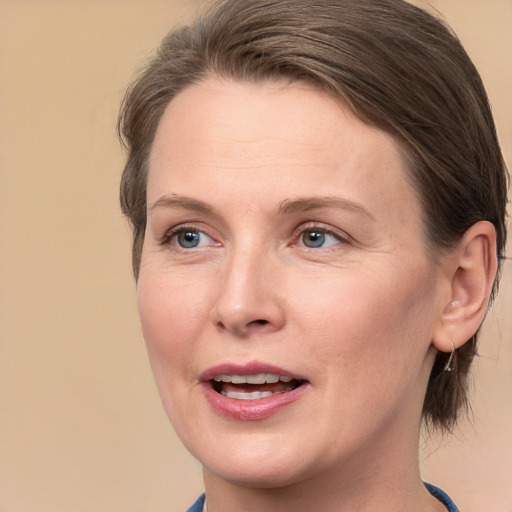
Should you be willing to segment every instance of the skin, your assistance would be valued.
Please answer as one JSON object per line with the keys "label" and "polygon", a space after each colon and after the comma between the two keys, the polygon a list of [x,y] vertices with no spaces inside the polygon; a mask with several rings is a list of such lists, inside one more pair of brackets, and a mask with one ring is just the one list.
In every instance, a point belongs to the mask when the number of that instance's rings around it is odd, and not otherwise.
{"label": "skin", "polygon": [[[418,470],[418,439],[422,404],[435,352],[431,340],[442,330],[443,316],[454,289],[447,266],[429,257],[418,198],[407,177],[407,167],[398,145],[386,134],[361,122],[334,98],[300,84],[240,84],[211,78],[180,93],[169,105],[159,125],[151,152],[147,192],[148,220],[137,291],[142,326],[154,375],[168,416],[185,445],[203,464],[209,512],[252,511],[411,511],[444,511],[444,507],[424,490]],[[256,361],[276,365],[308,380],[302,397],[265,419],[248,421],[227,418],[213,409],[205,396],[201,373],[217,364],[248,364]],[[199,232],[200,245],[192,248],[180,247],[179,229]],[[323,247],[306,247],[312,231],[326,233]]]}

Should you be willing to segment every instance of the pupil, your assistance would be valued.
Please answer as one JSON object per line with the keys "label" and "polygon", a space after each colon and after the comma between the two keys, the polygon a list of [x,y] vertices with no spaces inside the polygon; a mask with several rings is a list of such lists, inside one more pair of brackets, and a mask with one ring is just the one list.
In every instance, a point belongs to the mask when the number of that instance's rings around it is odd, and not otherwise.
{"label": "pupil", "polygon": [[192,231],[183,231],[178,236],[178,241],[181,246],[185,248],[191,248],[196,247],[199,243],[199,233]]}
{"label": "pupil", "polygon": [[304,234],[303,242],[307,247],[314,248],[321,247],[325,240],[325,234],[321,232],[317,231],[309,231]]}

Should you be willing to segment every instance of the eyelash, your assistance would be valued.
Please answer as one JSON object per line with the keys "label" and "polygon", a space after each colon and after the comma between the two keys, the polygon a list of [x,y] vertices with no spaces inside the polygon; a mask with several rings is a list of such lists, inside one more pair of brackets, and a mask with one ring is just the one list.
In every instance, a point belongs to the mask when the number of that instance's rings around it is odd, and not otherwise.
{"label": "eyelash", "polygon": [[[292,246],[297,247],[299,242],[304,234],[308,232],[314,232],[316,231],[325,235],[329,235],[335,238],[341,244],[350,244],[350,237],[345,233],[341,231],[320,223],[311,222],[311,223],[302,224],[295,229],[292,236],[293,240]],[[312,248],[302,245],[301,248],[309,251],[332,250],[331,246],[316,248]]]}
{"label": "eyelash", "polygon": [[[192,232],[202,234],[213,240],[215,239],[207,234],[204,229],[200,229],[194,225],[183,225],[183,224],[174,227],[165,232],[160,241],[160,244],[164,246],[173,245],[173,240],[182,233]],[[178,250],[179,249],[189,250],[182,247],[177,246]]]}
{"label": "eyelash", "polygon": [[[293,232],[291,237],[293,241],[290,245],[293,247],[299,247],[302,249],[310,251],[331,250],[331,246],[315,248],[308,247],[304,245],[299,245],[301,238],[305,233],[316,231],[324,235],[328,235],[334,237],[341,244],[350,244],[350,238],[346,233],[339,231],[320,223],[311,222],[304,224],[300,224]],[[178,250],[188,251],[195,248],[185,248],[173,243],[173,239],[182,233],[191,232],[202,234],[212,240],[215,246],[222,245],[215,241],[214,237],[210,236],[205,230],[199,228],[193,224],[189,225],[177,225],[164,233],[160,241],[161,246],[172,246]]]}

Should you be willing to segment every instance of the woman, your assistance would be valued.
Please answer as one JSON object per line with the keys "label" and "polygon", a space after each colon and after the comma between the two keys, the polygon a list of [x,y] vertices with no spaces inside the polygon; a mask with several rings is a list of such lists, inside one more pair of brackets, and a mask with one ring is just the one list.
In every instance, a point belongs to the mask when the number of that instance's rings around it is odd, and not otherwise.
{"label": "woman", "polygon": [[155,379],[167,414],[186,447],[202,463],[206,494],[190,510],[223,511],[433,511],[458,510],[445,492],[421,481],[417,456],[420,424],[451,430],[465,405],[468,369],[475,354],[477,334],[494,293],[505,244],[506,173],[488,103],[479,75],[456,38],[433,16],[401,0],[253,0],[249,2],[226,0],[218,3],[191,26],[171,32],[152,61],[126,95],[119,126],[129,154],[121,186],[122,208],[134,227],[133,261],[142,326]]}

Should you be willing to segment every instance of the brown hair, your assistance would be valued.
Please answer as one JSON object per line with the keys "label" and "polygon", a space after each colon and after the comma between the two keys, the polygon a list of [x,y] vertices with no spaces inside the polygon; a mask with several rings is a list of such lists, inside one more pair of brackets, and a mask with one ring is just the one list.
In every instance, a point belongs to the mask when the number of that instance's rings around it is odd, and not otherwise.
{"label": "brown hair", "polygon": [[[287,80],[304,82],[335,95],[362,120],[391,134],[404,149],[410,161],[410,176],[422,203],[426,233],[433,259],[442,250],[453,246],[470,226],[481,220],[490,221],[496,228],[499,257],[504,252],[506,238],[507,173],[498,142],[489,104],[480,76],[459,41],[442,22],[426,12],[402,0],[224,0],[217,2],[191,25],[172,31],[163,41],[157,54],[129,89],[123,103],[119,121],[119,133],[129,153],[121,184],[121,206],[133,227],[133,269],[137,279],[146,224],[146,185],[148,158],[156,128],[165,109],[174,96],[188,86],[213,75],[239,81]],[[468,370],[476,351],[477,333],[457,351],[457,372],[442,372],[448,354],[439,352],[431,374],[423,409],[424,420],[430,425],[451,429],[461,408],[467,405]],[[494,283],[493,297],[497,289],[498,277]]]}

